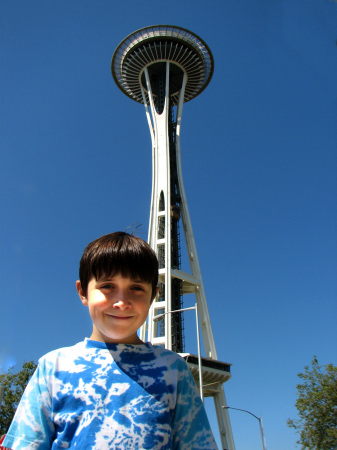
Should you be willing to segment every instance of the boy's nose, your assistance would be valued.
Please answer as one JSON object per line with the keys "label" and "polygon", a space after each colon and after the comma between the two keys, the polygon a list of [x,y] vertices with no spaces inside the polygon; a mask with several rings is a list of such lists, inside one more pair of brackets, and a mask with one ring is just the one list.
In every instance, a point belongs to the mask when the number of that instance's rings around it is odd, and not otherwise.
{"label": "boy's nose", "polygon": [[119,301],[114,303],[113,307],[116,308],[123,310],[130,308],[130,305],[122,301]]}
{"label": "boy's nose", "polygon": [[113,307],[116,308],[123,310],[127,309],[131,307],[131,305],[127,298],[127,297],[121,295],[117,298],[114,299]]}

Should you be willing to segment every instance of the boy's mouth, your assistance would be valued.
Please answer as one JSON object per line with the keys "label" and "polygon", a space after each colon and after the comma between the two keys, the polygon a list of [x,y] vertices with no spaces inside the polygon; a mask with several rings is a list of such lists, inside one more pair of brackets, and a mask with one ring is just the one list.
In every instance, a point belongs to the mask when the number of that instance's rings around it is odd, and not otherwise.
{"label": "boy's mouth", "polygon": [[106,314],[110,317],[114,319],[121,320],[125,320],[130,319],[133,317],[131,316],[121,316],[109,314]]}

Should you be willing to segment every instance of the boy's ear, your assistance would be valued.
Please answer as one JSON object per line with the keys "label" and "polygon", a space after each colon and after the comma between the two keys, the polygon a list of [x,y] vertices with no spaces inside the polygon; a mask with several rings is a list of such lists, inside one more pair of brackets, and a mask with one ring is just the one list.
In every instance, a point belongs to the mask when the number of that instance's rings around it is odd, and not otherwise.
{"label": "boy's ear", "polygon": [[78,294],[83,304],[83,305],[87,306],[88,305],[88,301],[87,300],[86,295],[83,290],[81,286],[81,283],[78,279],[76,282],[76,288],[78,292]]}
{"label": "boy's ear", "polygon": [[157,287],[155,293],[155,294],[151,300],[151,303],[149,304],[153,304],[152,303],[156,297],[159,291],[159,287]]}

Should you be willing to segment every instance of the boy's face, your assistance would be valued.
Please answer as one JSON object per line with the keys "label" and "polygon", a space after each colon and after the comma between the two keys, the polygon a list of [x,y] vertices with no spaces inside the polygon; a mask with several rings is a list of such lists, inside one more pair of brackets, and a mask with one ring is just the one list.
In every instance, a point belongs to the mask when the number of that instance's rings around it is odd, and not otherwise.
{"label": "boy's face", "polygon": [[124,277],[120,274],[117,274],[112,277],[103,277],[97,280],[94,277],[90,280],[86,295],[82,290],[80,281],[77,281],[76,286],[80,297],[83,304],[89,307],[89,311],[93,324],[93,332],[90,339],[110,343],[117,343],[138,344],[142,342],[137,335],[137,331],[146,320],[150,306],[152,302],[152,287],[151,283]]}

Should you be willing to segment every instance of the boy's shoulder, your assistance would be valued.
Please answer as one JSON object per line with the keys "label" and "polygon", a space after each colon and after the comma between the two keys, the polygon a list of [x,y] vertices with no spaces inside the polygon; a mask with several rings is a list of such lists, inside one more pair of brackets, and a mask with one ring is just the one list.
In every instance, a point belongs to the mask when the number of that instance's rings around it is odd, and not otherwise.
{"label": "boy's shoulder", "polygon": [[179,372],[183,372],[187,371],[189,374],[189,370],[186,362],[184,358],[177,353],[159,346],[156,346],[148,342],[146,345],[149,351],[152,356],[154,364],[160,366],[165,366],[169,369],[178,370]]}
{"label": "boy's shoulder", "polygon": [[68,357],[72,355],[75,355],[84,351],[85,347],[85,340],[71,346],[63,347],[56,349],[50,351],[43,355],[39,360],[40,361],[46,360],[46,361],[61,357]]}
{"label": "boy's shoulder", "polygon": [[55,349],[47,353],[40,358],[39,357],[38,365],[39,369],[45,372],[50,374],[56,370],[69,370],[70,366],[74,364],[75,360],[85,355],[87,351],[86,352],[85,340],[71,346]]}
{"label": "boy's shoulder", "polygon": [[147,343],[148,348],[159,358],[165,358],[172,361],[176,361],[181,363],[185,363],[185,361],[182,356],[181,356],[177,353],[167,349],[160,346],[156,346],[150,343]]}

